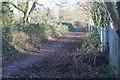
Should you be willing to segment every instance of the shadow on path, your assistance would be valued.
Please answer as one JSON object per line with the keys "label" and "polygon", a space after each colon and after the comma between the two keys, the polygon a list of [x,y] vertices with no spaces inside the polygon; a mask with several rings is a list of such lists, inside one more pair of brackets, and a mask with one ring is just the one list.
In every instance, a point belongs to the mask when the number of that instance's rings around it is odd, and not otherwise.
{"label": "shadow on path", "polygon": [[19,70],[22,68],[24,68],[34,63],[35,62],[39,61],[40,62],[44,62],[44,59],[49,56],[55,53],[64,53],[62,52],[66,53],[70,52],[69,53],[75,52],[78,47],[81,47],[82,41],[81,43],[80,38],[82,34],[81,29],[77,28],[74,32],[70,32],[69,34],[64,35],[60,37],[54,41],[51,42],[53,42],[50,46],[48,43],[48,46],[43,48],[40,48],[39,46],[35,49],[34,49],[31,51],[28,52],[33,52],[33,55],[30,55],[25,58],[21,60],[16,61],[13,63],[8,64],[7,66],[3,67],[2,72],[3,70],[3,76],[10,77],[14,72],[18,72],[19,74]]}

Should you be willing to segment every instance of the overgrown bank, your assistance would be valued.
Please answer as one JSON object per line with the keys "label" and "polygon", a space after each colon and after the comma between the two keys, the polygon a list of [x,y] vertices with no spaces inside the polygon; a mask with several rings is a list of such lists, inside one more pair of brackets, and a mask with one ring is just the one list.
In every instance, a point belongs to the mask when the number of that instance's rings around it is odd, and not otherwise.
{"label": "overgrown bank", "polygon": [[[22,25],[21,23],[17,23],[7,27],[3,27],[2,32],[3,41],[2,42],[3,46],[2,50],[3,60],[3,64],[5,60],[5,62],[8,62],[11,57],[8,57],[14,55],[12,58],[16,58],[16,59],[20,57],[23,57],[21,56],[19,55],[27,55],[22,53],[25,53],[30,50],[28,49],[34,48],[39,45],[41,45],[45,43],[49,40],[51,40],[62,35],[63,34],[69,32],[68,26],[62,25],[63,24],[51,23],[34,23],[26,25]],[[15,56],[18,55],[20,56]]]}

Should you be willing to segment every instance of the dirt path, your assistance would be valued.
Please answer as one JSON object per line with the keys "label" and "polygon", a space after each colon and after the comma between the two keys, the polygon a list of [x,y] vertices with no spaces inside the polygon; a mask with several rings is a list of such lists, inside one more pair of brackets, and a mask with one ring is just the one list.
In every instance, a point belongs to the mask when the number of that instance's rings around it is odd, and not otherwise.
{"label": "dirt path", "polygon": [[19,72],[20,68],[24,68],[38,61],[42,63],[43,63],[45,58],[52,55],[53,54],[58,54],[64,52],[69,53],[67,52],[72,52],[76,51],[77,47],[80,47],[81,45],[80,37],[82,34],[83,33],[78,31],[80,31],[80,29],[76,29],[76,30],[75,32],[71,32],[68,34],[64,35],[61,37],[60,37],[53,42],[52,43],[50,46],[48,43],[48,46],[43,48],[39,47],[37,49],[33,49],[31,52],[35,53],[33,54],[32,54],[21,60],[16,61],[12,63],[10,63],[4,67],[2,69],[3,77],[9,77],[12,73],[17,72]]}

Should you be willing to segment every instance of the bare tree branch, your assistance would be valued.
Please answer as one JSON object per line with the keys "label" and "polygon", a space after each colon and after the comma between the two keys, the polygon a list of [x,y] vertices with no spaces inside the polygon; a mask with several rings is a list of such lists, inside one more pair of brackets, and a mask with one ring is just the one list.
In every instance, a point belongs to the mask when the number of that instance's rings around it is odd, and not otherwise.
{"label": "bare tree branch", "polygon": [[12,5],[19,10],[23,12],[24,12],[24,10],[15,5],[13,2],[10,2],[11,6]]}

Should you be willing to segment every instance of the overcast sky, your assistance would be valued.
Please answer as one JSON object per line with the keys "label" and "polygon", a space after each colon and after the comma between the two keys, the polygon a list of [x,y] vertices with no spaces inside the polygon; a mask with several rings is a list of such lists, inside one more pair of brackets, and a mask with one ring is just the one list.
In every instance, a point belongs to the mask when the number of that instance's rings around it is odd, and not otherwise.
{"label": "overcast sky", "polygon": [[77,0],[76,1],[74,0],[38,0],[38,3],[40,3],[44,5],[45,7],[49,7],[49,8],[53,9],[57,8],[56,4],[65,3],[67,3],[65,5],[69,7],[73,7],[73,6]]}
{"label": "overcast sky", "polygon": [[[76,2],[81,2],[82,3],[82,2],[91,1],[91,0],[37,0],[38,3],[40,4],[43,4],[44,5],[44,7],[47,7],[53,10],[58,8],[58,6],[56,6],[56,4],[65,3],[66,2],[66,4],[65,5],[71,9],[74,8]],[[14,8],[13,9],[16,14],[18,11],[17,9]],[[26,1],[26,0],[18,0],[18,1]],[[105,0],[105,1],[111,1],[111,0]],[[113,0],[113,1],[116,1],[116,0]],[[94,0],[92,0],[93,2]],[[39,6],[37,6],[38,8]],[[1,0],[0,0],[1,1]],[[4,0],[3,1],[4,1]],[[16,0],[17,1],[17,0]],[[29,0],[30,1],[30,0]],[[32,4],[32,3],[31,4]]]}
{"label": "overcast sky", "polygon": [[[56,4],[65,3],[67,4],[64,4],[68,7],[70,7],[72,9],[76,1],[77,1],[79,0],[74,1],[76,0],[39,0],[37,1],[39,4],[43,4],[45,8],[46,7],[47,9],[47,7],[53,10],[58,9],[58,5],[57,7]],[[17,9],[13,8],[15,14],[16,13],[19,11]],[[37,5],[37,7],[41,7],[39,6]],[[31,2],[30,6],[32,4]]]}

